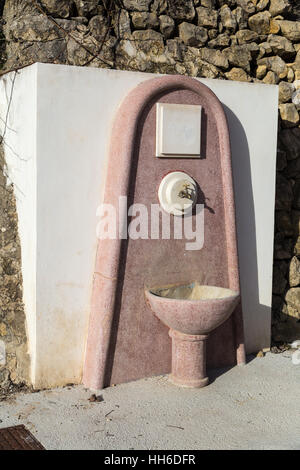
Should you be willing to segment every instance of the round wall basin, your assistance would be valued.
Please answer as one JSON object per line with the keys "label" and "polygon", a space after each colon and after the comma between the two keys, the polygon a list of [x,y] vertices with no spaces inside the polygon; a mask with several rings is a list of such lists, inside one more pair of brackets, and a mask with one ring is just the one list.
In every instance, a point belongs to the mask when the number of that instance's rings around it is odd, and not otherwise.
{"label": "round wall basin", "polygon": [[148,289],[145,291],[146,297],[155,315],[167,326],[184,334],[197,335],[207,334],[227,320],[238,303],[240,297],[239,293],[227,288],[202,285],[196,282],[193,282],[185,285],[173,285]]}
{"label": "round wall basin", "polygon": [[172,372],[169,379],[175,384],[188,387],[202,387],[208,384],[208,377],[206,377],[206,341],[208,334],[228,319],[241,299],[239,293],[227,288],[202,285],[196,281],[186,284],[180,284],[145,289],[146,298],[154,314],[170,329],[169,334],[172,339]]}

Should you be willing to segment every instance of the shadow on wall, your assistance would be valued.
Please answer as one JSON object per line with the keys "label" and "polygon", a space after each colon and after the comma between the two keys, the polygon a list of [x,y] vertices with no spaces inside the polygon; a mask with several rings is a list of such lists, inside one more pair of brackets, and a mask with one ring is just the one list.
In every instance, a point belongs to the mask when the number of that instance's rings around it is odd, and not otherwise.
{"label": "shadow on wall", "polygon": [[283,299],[281,297],[278,306],[274,301],[273,308],[272,306],[273,312],[274,322],[272,334],[274,344],[290,343],[300,338],[300,322],[299,318],[290,315],[286,310],[286,305]]}
{"label": "shadow on wall", "polygon": [[[271,307],[261,304],[259,298],[258,267],[256,236],[256,226],[250,160],[250,155],[247,137],[242,125],[237,117],[227,106],[223,104],[229,124],[232,150],[233,174],[233,181],[235,193],[239,197],[235,197],[236,213],[236,221],[238,236],[238,244],[239,262],[241,281],[241,289],[242,305],[247,305],[247,310],[243,309],[244,328],[246,349],[247,353],[256,352],[258,348],[251,340],[251,344],[247,341],[247,337],[256,338],[257,344],[262,341],[265,337],[270,335],[270,330],[262,331],[270,323],[265,321],[265,316],[271,317]],[[238,152],[234,150],[238,148]],[[257,337],[261,334],[261,338]]]}
{"label": "shadow on wall", "polygon": [[299,0],[292,0],[292,5],[291,14],[289,15],[291,20],[293,20],[300,21],[300,7]]}

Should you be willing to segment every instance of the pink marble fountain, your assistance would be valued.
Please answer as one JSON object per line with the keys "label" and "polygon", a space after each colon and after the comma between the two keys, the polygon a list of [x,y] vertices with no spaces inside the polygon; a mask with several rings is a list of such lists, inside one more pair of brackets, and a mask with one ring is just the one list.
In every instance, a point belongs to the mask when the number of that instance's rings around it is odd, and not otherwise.
{"label": "pink marble fountain", "polygon": [[[94,389],[155,375],[171,373],[171,381],[181,385],[199,387],[207,384],[206,368],[231,366],[245,362],[245,357],[239,279],[229,132],[222,104],[208,87],[194,79],[180,76],[165,76],[146,81],[132,90],[118,109],[113,126],[104,197],[104,202],[118,208],[120,195],[128,197],[128,204],[139,203],[151,210],[151,205],[161,203],[160,194],[170,203],[174,194],[181,195],[176,177],[171,186],[160,192],[162,182],[167,175],[174,172],[176,176],[183,173],[195,183],[192,192],[195,203],[204,205],[204,244],[200,250],[186,250],[186,239],[142,239],[99,239],[94,274],[92,301],[83,380],[87,387]],[[201,107],[201,145],[199,158],[180,154],[165,158],[158,151],[158,138],[157,113],[164,104]],[[118,228],[127,221],[119,213]],[[196,218],[192,211],[189,217]],[[177,218],[174,212],[170,219]],[[162,210],[168,209],[167,203]]]}

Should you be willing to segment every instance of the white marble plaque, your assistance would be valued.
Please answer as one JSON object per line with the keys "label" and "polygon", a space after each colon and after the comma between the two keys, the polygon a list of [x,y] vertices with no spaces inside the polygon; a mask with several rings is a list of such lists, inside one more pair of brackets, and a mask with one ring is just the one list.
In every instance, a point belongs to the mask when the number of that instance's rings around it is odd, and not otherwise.
{"label": "white marble plaque", "polygon": [[156,108],[156,157],[193,158],[199,158],[201,145],[201,105],[190,105],[161,103],[157,103]]}

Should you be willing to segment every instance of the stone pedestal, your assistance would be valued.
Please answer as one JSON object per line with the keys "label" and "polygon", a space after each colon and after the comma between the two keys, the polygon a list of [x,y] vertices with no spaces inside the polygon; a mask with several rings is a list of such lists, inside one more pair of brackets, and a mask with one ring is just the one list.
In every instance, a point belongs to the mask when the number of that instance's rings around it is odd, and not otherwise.
{"label": "stone pedestal", "polygon": [[177,385],[188,387],[200,388],[206,386],[209,381],[208,377],[206,375],[206,340],[209,335],[192,335],[184,334],[174,330],[170,329],[169,335],[172,339],[172,371],[170,377],[170,381]]}

